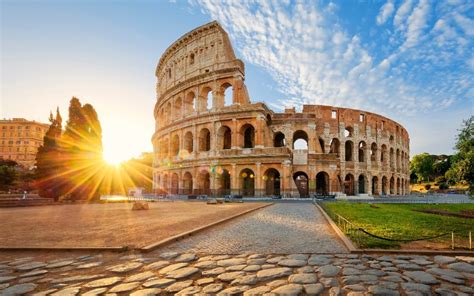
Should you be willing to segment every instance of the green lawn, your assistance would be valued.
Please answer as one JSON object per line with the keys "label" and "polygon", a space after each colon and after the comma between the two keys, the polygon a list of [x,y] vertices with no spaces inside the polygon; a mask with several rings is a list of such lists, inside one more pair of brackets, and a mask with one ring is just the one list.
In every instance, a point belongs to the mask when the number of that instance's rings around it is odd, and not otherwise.
{"label": "green lawn", "polygon": [[[472,231],[474,236],[474,219],[445,216],[412,211],[418,209],[434,209],[454,212],[458,212],[462,210],[474,210],[474,204],[439,204],[435,205],[421,204],[374,204],[377,208],[371,207],[371,204],[365,204],[342,202],[327,202],[322,205],[337,224],[336,213],[347,219],[357,226],[365,230],[378,236],[397,239],[413,239],[433,236],[444,233],[454,231],[456,242],[467,246],[468,232]],[[359,240],[359,247],[364,248],[399,248],[401,243],[382,240],[365,235]],[[451,236],[445,236],[431,241],[442,242],[449,246],[451,241]],[[357,236],[351,233],[347,234],[353,239],[351,240],[356,241]]]}

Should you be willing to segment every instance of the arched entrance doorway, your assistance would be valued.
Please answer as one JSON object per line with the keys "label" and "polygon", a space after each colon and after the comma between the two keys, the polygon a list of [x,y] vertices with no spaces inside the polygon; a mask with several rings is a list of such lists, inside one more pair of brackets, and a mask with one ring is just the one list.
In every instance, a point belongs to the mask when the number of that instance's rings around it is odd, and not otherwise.
{"label": "arched entrance doorway", "polygon": [[293,176],[294,181],[298,190],[299,194],[301,198],[305,198],[309,197],[309,179],[307,174],[303,172],[296,172]]}
{"label": "arched entrance doorway", "polygon": [[271,168],[266,171],[264,175],[265,187],[265,195],[268,196],[276,196],[280,195],[280,174],[277,169]]}
{"label": "arched entrance doorway", "polygon": [[318,195],[328,195],[329,193],[329,176],[326,172],[322,171],[324,172],[319,172],[316,176],[316,191]]}
{"label": "arched entrance doorway", "polygon": [[255,176],[254,172],[250,169],[246,168],[246,169],[242,170],[239,176],[241,180],[241,194],[244,196],[254,196],[255,194]]}

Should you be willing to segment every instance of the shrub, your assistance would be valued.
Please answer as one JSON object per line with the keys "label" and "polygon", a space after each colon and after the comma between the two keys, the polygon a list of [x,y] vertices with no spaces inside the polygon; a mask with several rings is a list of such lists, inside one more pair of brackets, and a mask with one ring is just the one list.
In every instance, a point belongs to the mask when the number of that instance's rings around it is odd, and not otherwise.
{"label": "shrub", "polygon": [[431,188],[431,184],[427,184],[425,186],[424,184],[424,188],[427,190],[430,190]]}
{"label": "shrub", "polygon": [[439,189],[442,190],[444,190],[449,189],[449,185],[445,183],[440,183],[439,185]]}

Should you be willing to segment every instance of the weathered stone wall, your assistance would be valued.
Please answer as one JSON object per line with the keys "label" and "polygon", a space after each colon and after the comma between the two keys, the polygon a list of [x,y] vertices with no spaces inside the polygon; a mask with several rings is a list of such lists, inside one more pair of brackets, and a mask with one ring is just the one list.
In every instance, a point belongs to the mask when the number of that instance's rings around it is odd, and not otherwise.
{"label": "weathered stone wall", "polygon": [[[189,32],[168,48],[160,60],[156,73],[158,80],[155,111],[156,129],[152,139],[155,155],[153,182],[156,191],[186,194],[237,194],[261,196],[266,195],[307,196],[313,194],[407,194],[409,190],[408,180],[409,138],[407,131],[399,124],[380,115],[360,110],[317,105],[304,105],[301,113],[289,108],[283,113],[275,113],[262,103],[251,103],[244,82],[244,64],[236,59],[227,35],[217,22],[212,22]],[[296,149],[293,144],[297,140],[307,141],[307,149]]]}

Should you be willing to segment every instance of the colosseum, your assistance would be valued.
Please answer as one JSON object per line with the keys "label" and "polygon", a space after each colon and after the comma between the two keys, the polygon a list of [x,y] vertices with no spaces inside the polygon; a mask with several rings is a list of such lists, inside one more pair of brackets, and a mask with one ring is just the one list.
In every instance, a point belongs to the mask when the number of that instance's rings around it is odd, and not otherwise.
{"label": "colosseum", "polygon": [[245,83],[245,72],[244,63],[236,57],[227,34],[218,22],[211,22],[195,29],[184,35],[166,49],[156,68],[157,86],[157,100],[154,110],[156,125],[152,140],[154,151],[153,186],[156,193],[220,196],[230,194],[253,197],[272,197],[276,196],[288,198],[312,197],[316,195],[369,196],[403,195],[409,193],[409,134],[400,124],[383,116],[360,110],[320,105],[303,105],[300,113],[294,108],[285,109],[281,114],[270,109],[263,102],[251,102]]}

